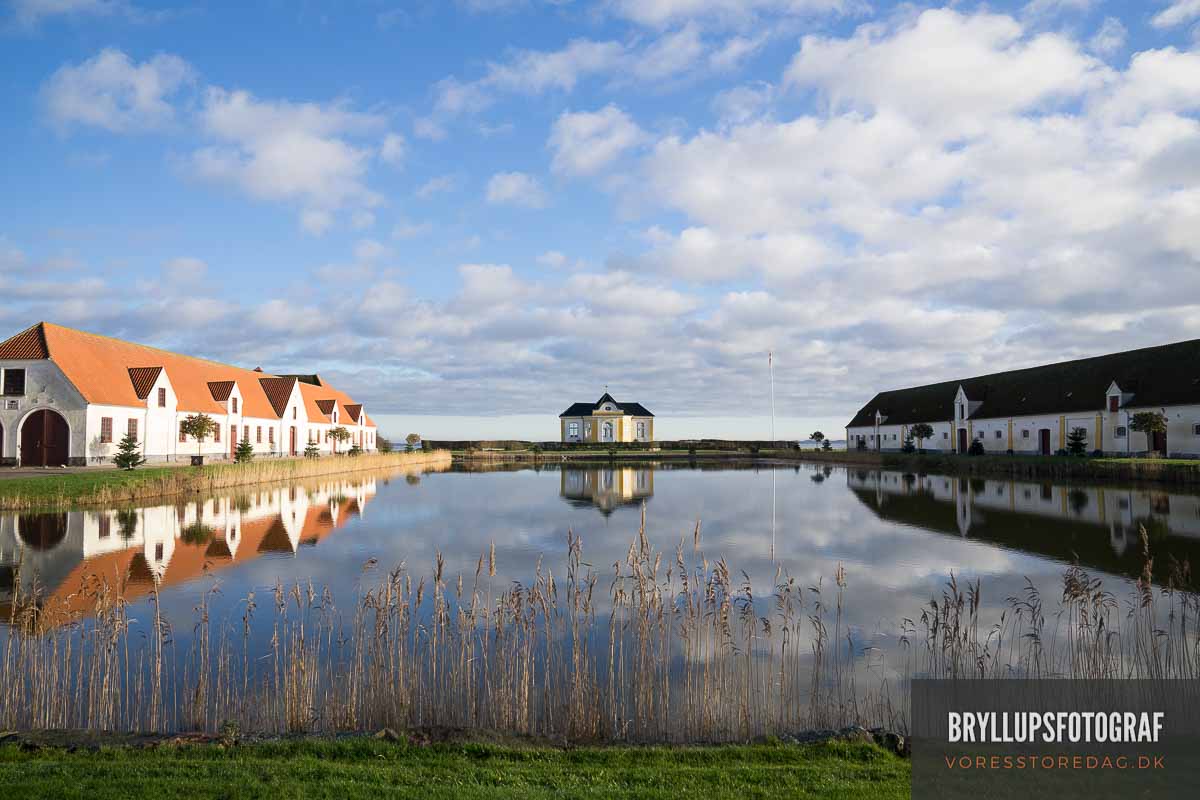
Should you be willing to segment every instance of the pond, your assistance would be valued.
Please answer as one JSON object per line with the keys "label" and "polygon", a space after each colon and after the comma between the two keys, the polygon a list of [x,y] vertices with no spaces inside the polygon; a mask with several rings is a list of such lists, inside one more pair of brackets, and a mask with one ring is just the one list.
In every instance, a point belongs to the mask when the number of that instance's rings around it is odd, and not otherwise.
{"label": "pond", "polygon": [[[773,595],[791,579],[806,614],[832,612],[835,594],[842,595],[827,635],[851,666],[885,679],[912,672],[912,658],[904,653],[932,599],[942,601],[952,578],[960,588],[979,580],[977,624],[986,631],[1021,598],[1039,597],[1052,610],[1063,593],[1065,571],[1074,564],[1102,583],[1120,614],[1143,574],[1159,589],[1181,580],[1200,552],[1200,496],[1176,491],[956,478],[820,465],[765,464],[706,470],[643,464],[359,475],[143,507],[0,516],[0,617],[7,621],[35,609],[40,634],[88,620],[100,580],[120,592],[131,628],[145,628],[157,610],[168,623],[174,652],[194,651],[199,606],[214,630],[239,630],[247,659],[278,649],[279,621],[260,609],[280,602],[277,587],[304,586],[312,605],[353,613],[357,600],[394,570],[419,579],[440,572],[447,606],[466,606],[462,587],[487,583],[490,598],[512,587],[562,589],[574,551],[577,570],[597,576],[589,619],[601,630],[611,623],[616,595],[609,595],[615,574],[630,575],[632,548],[645,555],[643,569],[675,597],[681,573],[708,576],[724,569],[735,609],[769,617]],[[427,617],[434,590],[410,585],[416,618]],[[250,596],[257,598],[258,616],[246,615]]]}

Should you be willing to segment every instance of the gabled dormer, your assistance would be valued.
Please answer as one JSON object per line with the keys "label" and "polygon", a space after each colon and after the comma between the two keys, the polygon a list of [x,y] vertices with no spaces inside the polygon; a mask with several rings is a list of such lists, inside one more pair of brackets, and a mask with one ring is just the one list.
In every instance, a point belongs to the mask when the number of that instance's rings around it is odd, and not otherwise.
{"label": "gabled dormer", "polygon": [[1105,406],[1105,410],[1110,413],[1115,413],[1133,400],[1134,394],[1132,390],[1134,387],[1129,383],[1123,388],[1115,379],[1109,386],[1106,391]]}
{"label": "gabled dormer", "polygon": [[222,406],[226,414],[233,416],[237,416],[243,413],[242,405],[242,397],[239,385],[236,381],[227,380],[209,382],[208,387],[213,400]]}
{"label": "gabled dormer", "polygon": [[972,414],[979,409],[983,402],[982,399],[978,400],[972,400],[968,395],[964,386],[960,385],[955,395],[954,408],[955,421],[958,423],[964,422],[971,417]]}

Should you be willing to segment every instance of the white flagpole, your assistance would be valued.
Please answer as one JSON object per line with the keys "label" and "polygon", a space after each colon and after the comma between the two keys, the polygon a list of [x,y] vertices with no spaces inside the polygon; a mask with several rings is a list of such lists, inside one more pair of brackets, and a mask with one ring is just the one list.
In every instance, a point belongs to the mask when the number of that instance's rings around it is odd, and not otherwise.
{"label": "white flagpole", "polygon": [[771,433],[772,449],[775,445],[775,401],[774,392],[773,369],[773,353],[769,350],[768,357],[770,380],[771,425]]}

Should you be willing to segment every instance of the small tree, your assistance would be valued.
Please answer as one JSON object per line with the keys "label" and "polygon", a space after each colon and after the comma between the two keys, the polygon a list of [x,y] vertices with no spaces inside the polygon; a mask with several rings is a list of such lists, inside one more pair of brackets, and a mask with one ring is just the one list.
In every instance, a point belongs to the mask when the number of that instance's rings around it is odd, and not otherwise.
{"label": "small tree", "polygon": [[1128,426],[1132,430],[1146,434],[1147,440],[1147,450],[1153,449],[1154,444],[1153,440],[1155,434],[1167,433],[1167,421],[1165,416],[1159,412],[1147,411],[1134,413]]}
{"label": "small tree", "polygon": [[248,463],[252,461],[255,455],[253,446],[248,437],[243,437],[237,445],[235,452],[235,462],[240,463]]}
{"label": "small tree", "polygon": [[217,422],[206,414],[201,413],[187,416],[179,427],[182,434],[193,437],[197,443],[197,455],[201,454],[202,445],[217,429]]}
{"label": "small tree", "polygon": [[981,440],[975,438],[968,447],[967,456],[982,456],[986,453],[985,448]]}
{"label": "small tree", "polygon": [[338,443],[344,442],[350,440],[351,436],[350,432],[344,427],[338,426],[331,429],[329,432],[330,437],[334,444],[334,451],[336,454]]}
{"label": "small tree", "polygon": [[1067,437],[1067,452],[1072,456],[1082,457],[1086,455],[1087,450],[1086,446],[1087,432],[1085,428],[1081,427],[1076,427],[1071,429]]}
{"label": "small tree", "polygon": [[131,471],[145,462],[140,453],[138,442],[135,436],[127,433],[118,444],[117,452],[113,458],[114,464],[120,469]]}
{"label": "small tree", "polygon": [[389,453],[393,451],[393,446],[390,440],[384,437],[376,435],[376,448],[379,453]]}
{"label": "small tree", "polygon": [[348,456],[358,456],[362,454],[362,449],[356,442],[348,452]]}
{"label": "small tree", "polygon": [[307,445],[304,452],[305,458],[314,459],[320,457],[320,451],[318,445],[314,442],[310,441]]}
{"label": "small tree", "polygon": [[810,438],[816,445],[820,446],[823,441],[825,441],[825,435],[820,431],[816,431],[810,434]]}
{"label": "small tree", "polygon": [[411,433],[406,436],[406,452],[413,452],[416,448],[417,444],[421,441],[420,435],[416,433]]}
{"label": "small tree", "polygon": [[833,447],[829,439],[823,439],[821,445],[821,449],[826,452],[829,452],[833,450]]}
{"label": "small tree", "polygon": [[932,426],[927,423],[916,423],[909,430],[910,436],[916,439],[918,447],[921,453],[924,453],[924,441],[932,437],[934,433]]}

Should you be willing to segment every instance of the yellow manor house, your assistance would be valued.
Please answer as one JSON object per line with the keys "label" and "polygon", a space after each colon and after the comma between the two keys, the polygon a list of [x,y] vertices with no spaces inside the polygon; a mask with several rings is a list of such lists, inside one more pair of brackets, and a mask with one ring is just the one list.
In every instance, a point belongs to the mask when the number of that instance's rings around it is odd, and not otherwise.
{"label": "yellow manor house", "polygon": [[639,403],[625,402],[620,404],[607,392],[595,403],[574,403],[560,415],[560,427],[561,441],[565,443],[577,443],[592,442],[605,443],[620,442],[625,443],[654,441],[654,415]]}

